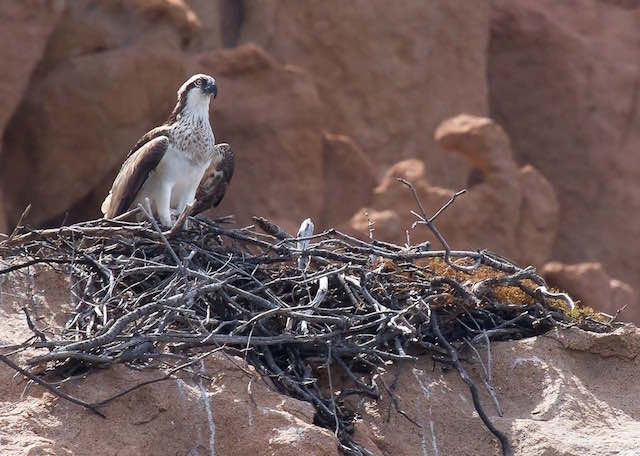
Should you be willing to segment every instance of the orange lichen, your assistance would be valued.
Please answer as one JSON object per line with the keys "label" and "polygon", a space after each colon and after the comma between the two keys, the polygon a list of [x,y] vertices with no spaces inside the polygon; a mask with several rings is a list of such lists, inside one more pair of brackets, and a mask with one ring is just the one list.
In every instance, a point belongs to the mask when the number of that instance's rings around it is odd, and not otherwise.
{"label": "orange lichen", "polygon": [[[474,284],[487,279],[503,277],[508,274],[483,265],[471,273],[467,273],[457,270],[445,262],[443,258],[425,258],[414,262],[426,275],[446,277],[454,279],[460,283],[467,282]],[[587,318],[603,322],[608,319],[593,308],[579,305],[579,301],[574,301],[576,305],[572,310],[564,300],[557,298],[547,298],[546,301],[549,306],[561,312],[571,319],[580,322]],[[535,299],[517,286],[497,285],[490,288],[497,299],[504,304],[520,306],[530,306],[535,304]],[[533,290],[539,286],[530,279],[525,279],[521,281],[521,284]],[[468,266],[473,264],[473,259],[465,258],[454,261],[461,266]],[[550,289],[556,294],[564,291],[556,289]]]}

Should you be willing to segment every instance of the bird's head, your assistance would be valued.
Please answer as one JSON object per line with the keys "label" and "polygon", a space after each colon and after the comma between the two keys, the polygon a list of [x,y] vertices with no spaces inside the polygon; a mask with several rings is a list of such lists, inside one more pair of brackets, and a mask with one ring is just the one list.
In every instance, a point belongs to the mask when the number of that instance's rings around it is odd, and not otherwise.
{"label": "bird's head", "polygon": [[178,90],[177,97],[177,103],[171,117],[175,121],[178,116],[188,112],[192,114],[199,114],[208,116],[208,109],[211,95],[214,99],[217,95],[217,86],[214,78],[205,74],[197,74],[192,76],[186,81],[182,85]]}
{"label": "bird's head", "polygon": [[211,76],[204,74],[197,74],[192,76],[179,88],[178,93],[179,98],[182,94],[187,95],[196,95],[203,98],[207,98],[213,95],[214,99],[217,95],[217,88],[215,79]]}

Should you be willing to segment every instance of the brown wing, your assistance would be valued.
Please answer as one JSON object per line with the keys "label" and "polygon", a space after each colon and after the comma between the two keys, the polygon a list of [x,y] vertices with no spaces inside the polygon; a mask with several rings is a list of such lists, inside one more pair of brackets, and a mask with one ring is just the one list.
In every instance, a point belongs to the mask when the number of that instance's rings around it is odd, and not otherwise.
{"label": "brown wing", "polygon": [[128,158],[144,145],[153,139],[157,138],[161,136],[167,136],[170,128],[167,124],[154,128],[142,136],[131,149],[126,157]]}
{"label": "brown wing", "polygon": [[215,146],[218,155],[213,160],[203,177],[197,190],[192,214],[195,215],[208,209],[219,205],[223,198],[232,178],[234,170],[234,154],[229,144],[222,143]]}
{"label": "brown wing", "polygon": [[149,173],[157,166],[168,148],[169,142],[167,136],[159,136],[149,141],[130,155],[124,163],[115,179],[110,192],[102,205],[102,212],[106,218],[113,218],[127,211],[132,203],[133,203],[138,192],[148,177]]}

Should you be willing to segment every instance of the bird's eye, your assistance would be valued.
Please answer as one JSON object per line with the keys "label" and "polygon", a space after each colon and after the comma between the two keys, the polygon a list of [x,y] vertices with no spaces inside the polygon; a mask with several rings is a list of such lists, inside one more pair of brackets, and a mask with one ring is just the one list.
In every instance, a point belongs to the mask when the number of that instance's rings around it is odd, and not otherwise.
{"label": "bird's eye", "polygon": [[195,85],[198,87],[200,87],[202,85],[202,81],[203,80],[199,79],[195,81]]}

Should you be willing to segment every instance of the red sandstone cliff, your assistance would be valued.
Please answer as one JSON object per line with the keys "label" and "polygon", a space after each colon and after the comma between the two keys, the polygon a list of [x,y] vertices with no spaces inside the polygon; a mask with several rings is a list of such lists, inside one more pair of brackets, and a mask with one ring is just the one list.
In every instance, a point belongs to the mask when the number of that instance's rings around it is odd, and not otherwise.
{"label": "red sandstone cliff", "polygon": [[[602,264],[613,297],[602,300],[578,289],[584,303],[603,306],[609,313],[626,304],[624,318],[640,321],[640,310],[632,288],[640,283],[638,191],[639,73],[640,7],[633,1],[583,0],[569,4],[550,1],[405,1],[400,8],[395,1],[373,0],[364,7],[338,0],[319,2],[276,0],[261,2],[182,0],[31,0],[6,3],[0,11],[0,133],[0,232],[13,228],[26,204],[34,204],[28,222],[39,226],[99,216],[98,207],[129,146],[146,130],[162,121],[173,104],[176,88],[188,74],[199,71],[215,74],[221,86],[212,117],[217,139],[231,142],[238,157],[237,174],[221,210],[246,223],[253,214],[268,216],[292,230],[307,215],[323,225],[340,225],[366,233],[366,212],[377,221],[377,235],[402,239],[410,220],[408,194],[391,179],[396,176],[411,176],[433,212],[457,189],[468,186],[471,190],[441,222],[452,243],[460,247],[489,248],[541,267],[550,259],[566,263],[565,273],[547,276],[565,288],[582,269],[572,263],[595,262]],[[472,116],[445,121],[462,113]]]}

